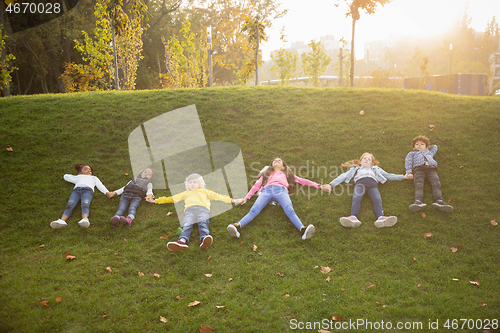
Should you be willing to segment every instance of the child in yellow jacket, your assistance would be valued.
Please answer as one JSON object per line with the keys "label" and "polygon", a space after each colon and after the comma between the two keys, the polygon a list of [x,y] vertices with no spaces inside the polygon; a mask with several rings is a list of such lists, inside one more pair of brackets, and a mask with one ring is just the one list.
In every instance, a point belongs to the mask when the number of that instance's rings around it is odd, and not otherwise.
{"label": "child in yellow jacket", "polygon": [[194,224],[198,224],[200,240],[200,248],[204,250],[208,248],[212,243],[213,239],[208,230],[209,223],[210,203],[213,200],[229,203],[241,204],[242,199],[233,199],[228,196],[219,194],[215,192],[205,189],[205,183],[201,175],[195,173],[188,176],[185,181],[186,191],[177,194],[169,197],[161,197],[157,199],[145,199],[149,202],[158,204],[171,203],[175,203],[184,200],[185,204],[184,216],[182,222],[183,231],[180,235],[178,241],[174,242],[168,242],[167,247],[173,251],[185,250],[188,246],[189,241]]}

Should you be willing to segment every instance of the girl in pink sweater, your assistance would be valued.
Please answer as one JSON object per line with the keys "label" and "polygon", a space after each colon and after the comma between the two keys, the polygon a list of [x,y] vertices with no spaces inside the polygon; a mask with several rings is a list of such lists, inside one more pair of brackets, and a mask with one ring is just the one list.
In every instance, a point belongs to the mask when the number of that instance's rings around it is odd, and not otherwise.
{"label": "girl in pink sweater", "polygon": [[310,239],[315,232],[315,227],[311,224],[306,227],[302,223],[294,211],[288,192],[289,187],[293,187],[295,182],[305,185],[320,188],[320,185],[309,180],[297,177],[281,158],[275,158],[265,171],[261,172],[259,179],[251,189],[241,203],[243,205],[249,199],[262,187],[262,191],[255,202],[248,214],[243,217],[238,223],[230,224],[227,228],[228,233],[233,237],[239,238],[242,226],[243,227],[252,221],[272,199],[278,202],[290,220],[300,232],[303,240]]}

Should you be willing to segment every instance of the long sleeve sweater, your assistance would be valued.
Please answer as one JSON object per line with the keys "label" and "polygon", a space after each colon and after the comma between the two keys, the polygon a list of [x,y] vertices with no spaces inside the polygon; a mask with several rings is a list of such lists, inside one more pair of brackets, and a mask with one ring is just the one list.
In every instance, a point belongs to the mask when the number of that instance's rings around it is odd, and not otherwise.
{"label": "long sleeve sweater", "polygon": [[[263,188],[273,185],[282,186],[288,190],[288,186],[289,186],[285,172],[277,171],[279,172],[272,172],[269,176],[267,182]],[[294,178],[295,182],[306,186],[310,186],[318,188],[321,186],[319,184],[309,180],[295,176]],[[259,189],[262,185],[263,181],[263,176],[261,176],[257,182],[253,186],[248,193],[245,198],[250,199]]]}
{"label": "long sleeve sweater", "polygon": [[94,187],[98,187],[99,191],[105,194],[110,191],[108,191],[108,190],[96,176],[81,174],[76,175],[66,174],[63,177],[65,181],[75,184],[74,188],[81,187],[88,187],[92,189],[94,192]]}
{"label": "long sleeve sweater", "polygon": [[162,197],[155,199],[155,204],[176,203],[183,200],[185,201],[185,209],[192,206],[201,206],[205,207],[210,210],[210,201],[213,200],[221,201],[227,203],[231,203],[232,199],[228,196],[219,194],[210,190],[199,188],[201,189],[185,191],[169,197]]}

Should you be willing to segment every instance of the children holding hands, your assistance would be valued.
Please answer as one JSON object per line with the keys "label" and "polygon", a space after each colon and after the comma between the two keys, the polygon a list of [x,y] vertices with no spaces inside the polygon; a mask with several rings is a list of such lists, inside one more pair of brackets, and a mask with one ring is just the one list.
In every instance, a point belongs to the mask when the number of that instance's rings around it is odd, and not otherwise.
{"label": "children holding hands", "polygon": [[412,146],[413,150],[406,155],[405,162],[406,176],[413,176],[415,191],[415,202],[409,206],[410,211],[415,212],[422,210],[428,206],[423,202],[424,188],[424,183],[426,178],[430,182],[432,189],[434,201],[436,201],[431,205],[444,212],[452,212],[453,207],[445,203],[442,199],[441,185],[439,177],[437,173],[437,162],[433,159],[438,149],[437,145],[433,145],[429,146],[430,140],[424,136],[417,136],[412,141]]}
{"label": "children holding hands", "polygon": [[205,182],[201,175],[195,173],[189,175],[185,181],[186,190],[173,196],[154,199],[147,196],[146,201],[157,204],[174,203],[181,201],[185,201],[185,207],[184,216],[182,222],[182,232],[176,242],[169,242],[166,247],[172,251],[185,250],[188,246],[194,223],[198,223],[198,228],[200,240],[200,249],[206,250],[212,244],[213,239],[209,232],[209,222],[210,204],[211,200],[215,200],[230,203],[241,204],[244,199],[233,199],[228,196],[219,194],[215,192],[205,189]]}
{"label": "children holding hands", "polygon": [[404,179],[412,179],[407,175],[398,175],[386,172],[379,166],[379,162],[375,160],[374,156],[369,153],[364,153],[359,160],[351,160],[341,165],[344,167],[349,167],[349,170],[340,175],[328,184],[322,186],[322,190],[331,192],[333,188],[343,182],[348,183],[353,180],[355,184],[352,198],[351,215],[348,217],[340,217],[340,224],[345,227],[357,227],[362,224],[358,217],[360,211],[361,201],[366,193],[372,201],[377,219],[374,224],[377,228],[390,227],[397,223],[397,216],[384,216],[381,196],[378,187],[378,183],[384,183],[388,180],[401,181]]}

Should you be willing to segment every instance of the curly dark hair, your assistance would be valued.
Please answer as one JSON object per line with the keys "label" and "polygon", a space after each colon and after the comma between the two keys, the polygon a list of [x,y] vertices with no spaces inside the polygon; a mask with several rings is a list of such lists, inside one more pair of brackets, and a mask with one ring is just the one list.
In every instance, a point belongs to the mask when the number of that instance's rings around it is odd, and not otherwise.
{"label": "curly dark hair", "polygon": [[412,140],[412,146],[413,150],[415,147],[415,143],[418,141],[419,141],[423,142],[426,146],[428,148],[430,143],[430,139],[425,136],[421,135],[416,137]]}

